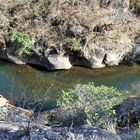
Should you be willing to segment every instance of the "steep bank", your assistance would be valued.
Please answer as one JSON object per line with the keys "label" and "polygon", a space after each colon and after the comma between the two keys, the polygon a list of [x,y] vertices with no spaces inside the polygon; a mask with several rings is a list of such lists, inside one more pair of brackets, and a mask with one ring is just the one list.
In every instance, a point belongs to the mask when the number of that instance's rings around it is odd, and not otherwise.
{"label": "steep bank", "polygon": [[18,64],[26,64],[26,63],[39,65],[44,66],[49,70],[62,69],[68,69],[75,65],[79,65],[94,68],[98,68],[108,66],[117,65],[120,63],[139,63],[140,45],[140,25],[139,21],[140,5],[140,1],[138,0],[133,1],[129,0],[120,1],[120,0],[113,1],[111,0],[88,0],[90,1],[82,0],[73,1],[65,0],[28,0],[22,1],[12,0],[0,1],[0,30],[0,58],[8,60]]}

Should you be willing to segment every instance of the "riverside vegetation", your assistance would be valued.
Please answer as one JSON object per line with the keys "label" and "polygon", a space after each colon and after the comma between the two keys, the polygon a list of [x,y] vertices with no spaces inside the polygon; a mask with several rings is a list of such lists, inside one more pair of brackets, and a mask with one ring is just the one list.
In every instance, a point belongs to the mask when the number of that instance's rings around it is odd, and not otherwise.
{"label": "riverside vegetation", "polygon": [[[107,66],[112,66],[122,64],[139,64],[140,62],[140,0],[68,0],[5,0],[0,1],[0,59],[8,60],[17,64],[33,64],[43,66],[49,70],[68,69],[76,65],[84,66],[92,68],[101,68]],[[139,94],[139,84],[137,84],[135,89],[131,91],[125,91],[119,90],[113,87],[99,86],[95,86],[93,82],[85,85],[77,85],[74,89],[70,89],[67,91],[62,91],[58,98],[57,102],[58,108],[46,112],[47,114],[40,112],[36,115],[43,120],[36,126],[32,126],[31,122],[36,123],[36,117],[34,112],[14,107],[6,99],[0,100],[0,111],[1,115],[0,122],[0,126],[2,123],[2,130],[0,130],[0,136],[4,139],[11,139],[15,138],[15,130],[19,130],[19,124],[14,131],[10,131],[3,127],[3,125],[9,118],[8,122],[10,126],[13,121],[20,123],[24,120],[27,125],[26,133],[18,135],[19,139],[39,139],[43,138],[54,139],[61,135],[59,138],[67,139],[71,138],[78,139],[88,139],[91,135],[92,139],[96,139],[96,135],[102,134],[99,139],[103,138],[115,140],[120,139],[139,139],[139,129],[140,107],[139,108],[140,97],[128,97],[134,94]],[[59,129],[51,138],[49,134],[56,130],[52,129],[61,127],[69,127],[68,131],[61,134]],[[116,135],[108,135],[104,131],[92,129],[94,127],[101,128],[113,133],[113,130]],[[49,125],[51,127],[51,132],[44,130],[45,125]],[[132,135],[125,135],[124,130],[125,131],[132,130]],[[77,130],[81,125],[87,125],[88,128]],[[69,128],[73,127],[77,131],[69,130]],[[86,138],[84,131],[88,132],[88,137]],[[43,127],[38,128],[38,125],[43,123]],[[139,125],[138,126],[135,134],[135,124]],[[93,133],[89,136],[90,130],[90,126]],[[4,109],[8,109],[7,114],[5,114]],[[25,115],[26,120],[21,116]],[[28,118],[26,112],[30,114]],[[127,95],[128,99],[124,100]],[[100,134],[95,134],[96,132]]]}
{"label": "riverside vegetation", "polygon": [[[131,91],[125,90],[119,90],[113,87],[108,87],[103,85],[99,86],[95,86],[95,84],[93,83],[86,84],[84,85],[78,84],[74,89],[70,89],[66,91],[62,91],[57,101],[58,106],[63,108],[69,115],[70,117],[70,121],[72,121],[68,124],[72,126],[85,125],[92,126],[104,129],[112,133],[118,133],[122,134],[121,136],[120,134],[121,139],[136,140],[140,138],[140,122],[139,117],[140,119],[139,104],[139,92],[140,84],[139,82],[132,85]],[[124,133],[128,133],[129,136],[125,135],[123,137],[123,132]],[[128,102],[124,103],[125,99],[128,98]],[[132,95],[136,97],[131,99]],[[81,121],[79,121],[75,119],[79,119]]]}
{"label": "riverside vegetation", "polygon": [[[31,139],[45,138],[55,140],[59,138],[68,140],[69,138],[73,138],[76,140],[83,140],[91,138],[95,140],[103,139],[108,140],[138,140],[140,135],[139,130],[139,122],[140,112],[139,108],[140,97],[132,97],[131,96],[133,93],[135,94],[139,93],[140,82],[133,86],[131,91],[126,91],[118,90],[113,87],[99,86],[95,86],[93,82],[85,85],[77,85],[74,89],[70,89],[67,91],[62,91],[57,101],[59,107],[55,109],[47,111],[41,112],[35,112],[31,110],[27,110],[15,107],[16,106],[11,105],[9,101],[4,98],[5,97],[0,96],[1,110],[0,115],[0,138],[7,138],[8,140],[15,139],[25,139],[29,138]],[[124,100],[127,95],[128,100]],[[123,119],[127,120],[125,124]],[[2,126],[6,123],[5,127]],[[128,98],[130,95],[131,98]],[[122,116],[125,115],[125,118]],[[85,126],[86,127],[80,127]]]}
{"label": "riverside vegetation", "polygon": [[10,40],[13,44],[13,46],[16,50],[20,52],[28,55],[31,54],[31,49],[32,43],[31,39],[29,35],[23,32],[14,31],[14,29],[10,34]]}
{"label": "riverside vegetation", "polygon": [[110,124],[111,124],[115,115],[115,111],[112,107],[122,101],[126,95],[128,96],[132,93],[130,93],[127,91],[125,91],[119,90],[113,87],[101,86],[95,86],[94,83],[90,83],[85,85],[80,85],[80,84],[75,87],[75,89],[70,89],[67,91],[62,91],[62,92],[59,96],[58,100],[57,101],[58,106],[59,106],[66,109],[69,113],[70,112],[72,118],[74,118],[77,116],[81,116],[81,115],[85,116],[83,122],[84,123],[90,125],[98,126],[99,127],[108,128]]}

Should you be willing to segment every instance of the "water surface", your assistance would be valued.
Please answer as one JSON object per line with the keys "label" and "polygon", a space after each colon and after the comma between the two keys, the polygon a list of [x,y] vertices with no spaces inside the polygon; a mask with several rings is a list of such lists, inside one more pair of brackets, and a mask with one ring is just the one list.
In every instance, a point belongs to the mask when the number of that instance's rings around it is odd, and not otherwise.
{"label": "water surface", "polygon": [[[97,85],[104,85],[117,87],[119,89],[130,89],[132,84],[140,80],[140,66],[131,66],[133,67],[126,66],[122,66],[109,68],[97,69],[91,69],[87,68],[75,67],[69,70],[56,71],[50,72],[45,69],[35,68],[31,66],[23,65],[17,65],[10,63],[2,61],[0,61],[0,90],[1,94],[5,96],[10,98],[13,102],[23,107],[34,107],[36,104],[36,107],[46,109],[53,107],[56,105],[56,100],[58,93],[61,93],[61,90],[66,90],[75,86],[76,84],[81,83],[85,84],[90,82],[94,82],[96,86]],[[38,104],[38,102],[44,103],[42,104]]]}

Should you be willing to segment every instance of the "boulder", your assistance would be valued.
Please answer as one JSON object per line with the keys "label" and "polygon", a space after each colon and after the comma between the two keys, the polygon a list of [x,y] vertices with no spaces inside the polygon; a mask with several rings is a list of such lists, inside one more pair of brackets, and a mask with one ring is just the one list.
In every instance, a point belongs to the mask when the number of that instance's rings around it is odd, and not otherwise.
{"label": "boulder", "polygon": [[70,69],[72,66],[69,59],[69,56],[62,53],[60,49],[61,48],[54,47],[53,48],[47,49],[44,51],[44,59],[43,57],[44,62],[43,63],[45,67],[46,65],[47,69],[52,70],[68,69]]}
{"label": "boulder", "polygon": [[131,49],[125,56],[123,62],[125,63],[140,64],[140,36],[136,36],[134,40],[134,43]]}
{"label": "boulder", "polygon": [[123,57],[120,55],[119,57],[119,55],[116,51],[116,53],[111,52],[107,52],[105,57],[104,62],[106,65],[107,66],[112,66],[119,65],[119,64],[121,61]]}
{"label": "boulder", "polygon": [[87,127],[83,126],[78,128],[46,128],[40,127],[36,125],[32,124],[29,125],[21,123],[22,124],[14,123],[10,124],[2,123],[0,125],[0,138],[4,140],[14,140],[12,139],[21,140],[29,140],[27,139],[34,140],[91,140],[121,140],[120,137],[113,134],[105,131],[101,129],[91,127]]}
{"label": "boulder", "polygon": [[81,116],[81,114],[77,115],[73,114],[67,110],[63,108],[55,108],[57,109],[47,110],[49,111],[44,111],[40,113],[37,112],[36,114],[35,112],[34,121],[43,125],[52,126],[66,127],[70,127],[70,126],[74,127],[78,127],[79,126],[84,125],[84,122],[86,118],[86,116],[82,114]]}
{"label": "boulder", "polygon": [[105,64],[103,62],[105,55],[105,50],[102,48],[91,46],[87,46],[89,47],[85,47],[85,49],[83,51],[83,57],[90,63],[90,67],[93,68],[100,68],[105,67]]}
{"label": "boulder", "polygon": [[70,69],[72,66],[69,60],[69,57],[65,56],[57,55],[51,55],[47,57],[48,63],[49,61],[49,66],[47,65],[46,67],[50,70],[55,70],[66,69]]}
{"label": "boulder", "polygon": [[5,98],[1,95],[0,96],[0,121],[13,122],[26,122],[30,121],[34,113],[32,110],[28,110],[17,107],[16,107],[13,105]]}
{"label": "boulder", "polygon": [[112,108],[115,110],[117,119],[117,125],[120,127],[125,127],[129,125],[133,125],[137,123],[139,121],[140,115],[140,96],[136,97],[131,97],[127,99],[126,99],[121,103],[117,105],[116,105]]}

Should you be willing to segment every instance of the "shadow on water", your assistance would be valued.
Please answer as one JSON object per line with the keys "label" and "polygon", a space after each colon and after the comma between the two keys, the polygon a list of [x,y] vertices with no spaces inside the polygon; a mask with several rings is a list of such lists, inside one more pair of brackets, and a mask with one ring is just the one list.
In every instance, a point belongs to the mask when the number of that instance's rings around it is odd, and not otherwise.
{"label": "shadow on water", "polygon": [[67,71],[65,70],[48,70],[46,67],[37,65],[36,65],[31,64],[27,66],[33,67],[32,68],[40,71],[47,72],[51,73],[52,71],[52,73],[62,71]]}
{"label": "shadow on water", "polygon": [[100,69],[91,69],[87,68],[75,67],[69,70],[55,71],[49,71],[45,68],[44,67],[21,65],[15,65],[11,63],[8,63],[4,61],[0,61],[0,92],[5,96],[9,98],[15,103],[19,106],[27,108],[32,108],[36,107],[36,109],[50,109],[56,106],[56,99],[59,93],[61,93],[61,90],[66,90],[73,87],[77,84],[82,83],[80,84],[85,84],[90,82],[94,82],[96,86],[97,85],[115,86],[119,89],[129,89],[131,86],[131,84],[140,80],[140,66],[135,66],[131,67],[125,66],[116,67]]}

